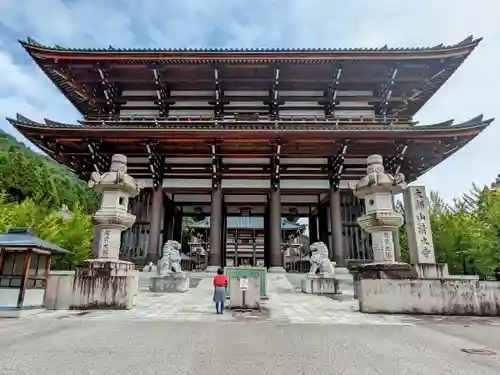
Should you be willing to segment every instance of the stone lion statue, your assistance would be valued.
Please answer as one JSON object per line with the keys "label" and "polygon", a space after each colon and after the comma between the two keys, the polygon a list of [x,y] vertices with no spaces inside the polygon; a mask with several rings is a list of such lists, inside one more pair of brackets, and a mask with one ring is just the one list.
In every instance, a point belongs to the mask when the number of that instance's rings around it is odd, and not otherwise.
{"label": "stone lion statue", "polygon": [[316,242],[309,246],[311,252],[310,259],[311,266],[309,274],[314,275],[318,272],[323,275],[325,274],[332,275],[334,274],[334,263],[329,260],[328,255],[328,249],[326,245],[322,242]]}
{"label": "stone lion statue", "polygon": [[164,276],[169,274],[173,272],[182,272],[181,266],[180,264],[181,260],[181,256],[180,252],[181,248],[181,244],[178,242],[173,240],[169,240],[163,247],[163,256],[158,263],[158,271],[160,275]]}

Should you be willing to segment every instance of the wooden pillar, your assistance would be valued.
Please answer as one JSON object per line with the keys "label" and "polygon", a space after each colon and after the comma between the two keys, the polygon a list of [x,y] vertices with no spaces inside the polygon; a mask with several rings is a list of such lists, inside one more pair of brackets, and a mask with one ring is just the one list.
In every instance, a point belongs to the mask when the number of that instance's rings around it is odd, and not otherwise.
{"label": "wooden pillar", "polygon": [[52,257],[50,253],[45,257],[47,257],[45,267],[44,289],[44,297],[47,289],[50,271],[52,259]]}
{"label": "wooden pillar", "polygon": [[328,245],[328,217],[326,213],[325,206],[324,204],[320,204],[318,207],[318,217],[319,237],[319,241],[323,242]]}
{"label": "wooden pillar", "polygon": [[162,188],[153,189],[152,195],[151,206],[151,211],[149,228],[148,255],[147,259],[150,261],[157,262],[161,257],[160,245],[161,223],[162,225],[163,205],[164,201],[163,198],[164,196]]}
{"label": "wooden pillar", "polygon": [[166,194],[164,197],[164,215],[163,238],[163,246],[168,240],[172,240],[174,235],[174,219],[175,207],[172,201],[171,201]]}
{"label": "wooden pillar", "polygon": [[309,218],[309,238],[310,244],[311,244],[318,241],[318,217],[316,216],[310,215]]}
{"label": "wooden pillar", "polygon": [[281,248],[282,241],[281,224],[281,196],[279,187],[271,189],[270,198],[270,221],[269,225],[270,229],[270,265],[269,272],[285,272],[283,265],[283,258]]}
{"label": "wooden pillar", "polygon": [[210,227],[210,241],[209,260],[208,264],[211,271],[217,268],[222,266],[222,261],[221,257],[222,249],[221,243],[222,231],[222,224],[223,220],[222,215],[222,192],[220,187],[217,187],[212,190],[211,197],[211,204]]}
{"label": "wooden pillar", "polygon": [[174,215],[173,236],[173,240],[177,241],[182,244],[183,218],[182,210],[180,210],[176,209]]}
{"label": "wooden pillar", "polygon": [[3,259],[5,255],[5,251],[6,252],[4,248],[0,248],[0,277],[2,276],[3,272]]}
{"label": "wooden pillar", "polygon": [[253,231],[252,236],[252,250],[253,248],[252,257],[252,266],[255,267],[256,267],[256,233],[257,232]]}
{"label": "wooden pillar", "polygon": [[269,203],[266,207],[265,211],[264,220],[264,264],[266,268],[270,267],[270,229],[269,231],[270,216]]}
{"label": "wooden pillar", "polygon": [[239,242],[239,235],[237,229],[234,234],[234,261],[233,265],[236,267],[240,266],[239,265],[239,256],[238,252]]}
{"label": "wooden pillar", "polygon": [[222,209],[221,234],[221,253],[220,255],[221,267],[225,267],[227,262],[227,241],[228,243],[227,234],[228,236],[227,223],[228,215],[226,207],[222,205]]}
{"label": "wooden pillar", "polygon": [[22,308],[28,281],[29,270],[31,261],[32,251],[31,249],[28,249],[25,256],[25,262],[23,270],[23,277],[21,281],[18,298],[17,304],[17,308]]}
{"label": "wooden pillar", "polygon": [[329,191],[330,209],[330,220],[332,244],[332,248],[333,258],[337,266],[344,268],[345,264],[344,243],[342,229],[342,222],[340,200],[340,191],[331,186]]}

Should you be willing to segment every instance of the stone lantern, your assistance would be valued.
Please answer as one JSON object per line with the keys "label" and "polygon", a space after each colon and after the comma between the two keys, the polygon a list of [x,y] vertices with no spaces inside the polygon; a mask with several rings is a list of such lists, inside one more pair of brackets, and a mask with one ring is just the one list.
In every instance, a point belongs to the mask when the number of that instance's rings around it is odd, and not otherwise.
{"label": "stone lantern", "polygon": [[357,219],[359,226],[372,235],[373,259],[374,263],[395,263],[393,232],[397,231],[403,224],[404,220],[402,214],[394,211],[392,201],[393,195],[400,193],[406,188],[406,184],[404,180],[404,176],[400,173],[394,177],[384,171],[383,160],[380,155],[373,155],[367,158],[367,175],[358,181],[354,190],[355,196],[364,200],[365,206],[365,214]]}
{"label": "stone lantern", "polygon": [[97,228],[100,232],[100,239],[98,249],[98,259],[118,259],[121,240],[121,233],[132,226],[135,221],[136,217],[128,212],[129,198],[133,198],[139,194],[140,188],[134,178],[127,174],[127,159],[125,155],[116,154],[112,158],[110,171],[103,174],[102,175],[96,172],[92,173],[89,185],[101,196],[101,203],[100,207],[94,216]]}
{"label": "stone lantern", "polygon": [[129,199],[138,195],[140,188],[134,178],[127,174],[127,158],[123,155],[117,154],[112,157],[110,171],[102,174],[96,172],[92,173],[89,185],[101,196],[100,207],[94,216],[97,232],[100,232],[97,258],[85,261],[75,276],[74,289],[74,303],[72,308],[79,309],[99,308],[110,309],[128,309],[132,307],[134,298],[137,292],[138,275],[133,263],[119,260],[119,251],[121,243],[121,233],[132,226],[135,221],[135,216],[127,212]]}
{"label": "stone lantern", "polygon": [[354,189],[355,196],[365,201],[365,214],[357,219],[358,225],[372,235],[373,263],[357,265],[355,272],[357,277],[377,278],[382,277],[397,278],[407,276],[411,269],[410,265],[395,261],[393,233],[397,231],[404,223],[403,215],[394,211],[392,201],[393,195],[402,192],[407,186],[403,175],[399,173],[394,176],[385,172],[383,165],[383,158],[379,155],[372,155],[367,158],[367,175],[358,181]]}

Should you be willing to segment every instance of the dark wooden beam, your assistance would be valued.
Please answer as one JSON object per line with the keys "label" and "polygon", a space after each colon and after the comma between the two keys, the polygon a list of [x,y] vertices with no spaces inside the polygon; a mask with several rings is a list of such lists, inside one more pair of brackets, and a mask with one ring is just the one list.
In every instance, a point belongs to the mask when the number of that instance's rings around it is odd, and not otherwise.
{"label": "dark wooden beam", "polygon": [[[211,165],[211,172],[210,170],[212,181],[212,189],[216,189],[220,186],[222,178],[222,158],[218,154],[218,143],[214,138],[211,145],[211,156],[212,160]],[[173,170],[172,173],[176,173]]]}
{"label": "dark wooden beam", "polygon": [[[342,142],[335,155],[329,158],[328,168],[330,172],[329,177],[330,182],[334,189],[338,190],[340,186],[340,180],[345,168],[344,169],[345,156],[347,152],[348,146],[348,141],[346,140]],[[365,173],[361,172],[362,176]]]}
{"label": "dark wooden beam", "polygon": [[[156,151],[157,142],[147,140],[144,142],[144,146],[147,152],[148,156],[148,165],[149,173],[152,179],[153,183],[153,188],[157,189],[162,186],[164,176],[165,168],[165,158],[158,154]],[[129,164],[129,171],[133,171],[133,164]]]}
{"label": "dark wooden beam", "polygon": [[[155,103],[156,101],[158,107],[160,116],[168,116],[169,109],[170,105],[170,91],[167,86],[167,84],[162,80],[161,71],[153,67],[153,72],[156,88],[156,98]],[[144,97],[142,100],[145,101]],[[123,100],[123,95],[121,99]],[[128,97],[127,100],[128,103]]]}
{"label": "dark wooden beam", "polygon": [[385,168],[387,172],[393,175],[399,173],[404,163],[406,153],[407,153],[409,145],[407,144],[410,142],[404,142],[399,144],[398,144],[393,155],[388,157],[384,159]]}
{"label": "dark wooden beam", "polygon": [[50,70],[53,74],[60,78],[69,86],[70,86],[77,95],[84,100],[90,103],[92,99],[92,93],[89,88],[87,88],[85,84],[80,82],[77,82],[69,67],[64,68],[58,67]]}
{"label": "dark wooden beam", "polygon": [[392,96],[396,78],[399,71],[399,65],[397,64],[389,73],[387,82],[382,85],[379,92],[379,95],[382,99],[378,109],[380,114],[387,116],[388,110],[389,102]]}
{"label": "dark wooden beam", "polygon": [[332,115],[334,110],[339,102],[338,93],[339,82],[342,72],[342,68],[339,66],[335,68],[333,80],[328,86],[328,88],[325,92],[327,101],[324,103],[325,115],[327,116]]}
{"label": "dark wooden beam", "polygon": [[110,166],[111,160],[111,155],[101,153],[101,149],[103,145],[102,140],[88,140],[87,147],[89,151],[89,155],[86,159],[84,171],[88,171],[89,169],[93,169],[99,173],[103,173],[108,171]]}
{"label": "dark wooden beam", "polygon": [[98,65],[96,68],[98,72],[101,79],[100,83],[102,92],[105,99],[105,105],[100,110],[101,113],[114,114],[118,114],[120,110],[120,103],[116,101],[121,95],[121,93],[117,87],[115,83],[111,82],[108,78],[108,72],[102,69]]}

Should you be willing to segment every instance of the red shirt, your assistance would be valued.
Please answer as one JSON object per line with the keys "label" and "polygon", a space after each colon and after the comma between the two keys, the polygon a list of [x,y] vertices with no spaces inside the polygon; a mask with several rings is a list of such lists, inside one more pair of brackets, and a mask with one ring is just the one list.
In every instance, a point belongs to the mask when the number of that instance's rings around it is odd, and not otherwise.
{"label": "red shirt", "polygon": [[227,287],[227,282],[228,284],[227,277],[224,275],[215,275],[213,279],[213,283],[214,287],[220,286]]}

